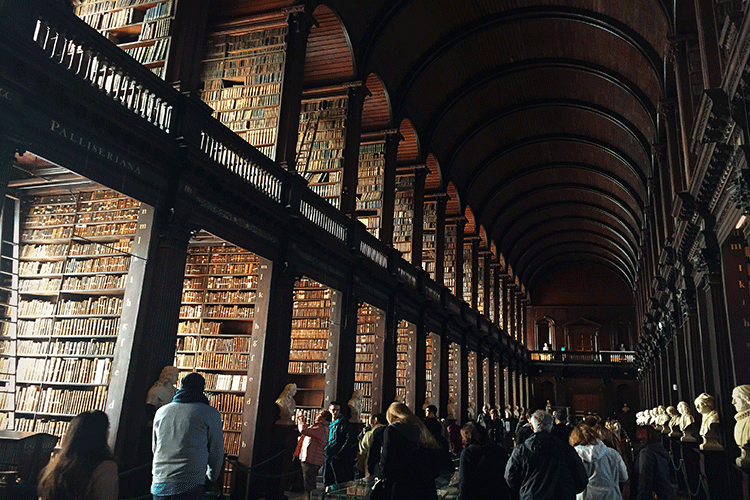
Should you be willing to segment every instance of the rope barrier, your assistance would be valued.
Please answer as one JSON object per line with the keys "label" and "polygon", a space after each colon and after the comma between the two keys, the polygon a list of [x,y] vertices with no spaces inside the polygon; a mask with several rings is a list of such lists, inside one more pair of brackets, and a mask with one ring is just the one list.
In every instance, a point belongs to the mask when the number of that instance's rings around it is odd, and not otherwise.
{"label": "rope barrier", "polygon": [[682,476],[688,494],[691,499],[697,497],[701,490],[704,492],[706,500],[710,500],[710,493],[703,474],[698,474],[698,483],[695,492],[692,491],[684,461],[683,459],[679,458],[679,465],[675,465],[674,458],[672,452],[669,452],[670,464],[676,473],[682,471]]}
{"label": "rope barrier", "polygon": [[148,462],[141,465],[131,469],[119,473],[118,476],[120,479],[123,477],[133,473],[150,467],[152,462]]}

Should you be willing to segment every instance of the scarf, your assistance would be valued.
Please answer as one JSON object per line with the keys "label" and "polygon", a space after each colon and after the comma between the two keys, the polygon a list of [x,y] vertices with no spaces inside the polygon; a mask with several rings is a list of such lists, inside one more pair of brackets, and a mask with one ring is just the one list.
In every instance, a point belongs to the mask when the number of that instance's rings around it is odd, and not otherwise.
{"label": "scarf", "polygon": [[209,401],[203,393],[203,392],[196,390],[179,388],[173,398],[172,402],[183,403],[203,403],[208,405]]}

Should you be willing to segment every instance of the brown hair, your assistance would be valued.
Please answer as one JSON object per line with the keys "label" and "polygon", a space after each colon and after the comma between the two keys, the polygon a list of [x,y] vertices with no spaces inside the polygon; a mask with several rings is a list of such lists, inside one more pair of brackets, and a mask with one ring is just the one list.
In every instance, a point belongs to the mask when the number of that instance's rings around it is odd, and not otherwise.
{"label": "brown hair", "polygon": [[104,412],[97,410],[82,413],[73,418],[67,431],[62,440],[60,449],[51,459],[48,465],[41,472],[37,490],[40,500],[58,500],[80,498],[84,496],[93,472],[103,461],[112,459],[112,454],[107,443],[107,437],[109,426],[108,418]]}
{"label": "brown hair", "polygon": [[480,425],[472,421],[468,421],[461,429],[461,435],[463,439],[463,444],[467,447],[471,444],[481,444],[484,440],[482,434],[480,430]]}
{"label": "brown hair", "polygon": [[584,424],[582,424],[572,429],[571,435],[569,439],[569,443],[571,446],[586,445],[591,445],[596,443],[597,437],[592,428]]}
{"label": "brown hair", "polygon": [[417,426],[420,430],[420,440],[419,444],[424,447],[438,449],[439,445],[432,434],[423,423],[405,404],[398,402],[394,402],[387,408],[386,416],[389,423],[401,422]]}

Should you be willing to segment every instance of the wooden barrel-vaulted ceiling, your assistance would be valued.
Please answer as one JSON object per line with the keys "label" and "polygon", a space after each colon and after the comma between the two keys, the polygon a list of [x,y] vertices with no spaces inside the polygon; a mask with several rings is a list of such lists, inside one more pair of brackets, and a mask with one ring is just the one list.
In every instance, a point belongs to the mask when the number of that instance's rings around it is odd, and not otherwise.
{"label": "wooden barrel-vaulted ceiling", "polygon": [[586,0],[510,1],[394,0],[329,0],[325,3],[339,16],[350,40],[359,74],[377,73],[388,93],[394,120],[409,119],[418,135],[422,158],[432,153],[441,166],[441,186],[454,185],[462,206],[470,206],[478,227],[483,226],[520,279],[530,289],[554,269],[571,264],[590,263],[606,266],[632,287],[636,279],[652,163],[651,144],[658,142],[657,107],[663,92],[664,59],[670,28],[670,8],[660,0],[642,0],[633,2]]}
{"label": "wooden barrel-vaulted ceiling", "polygon": [[[459,214],[469,205],[477,227],[482,226],[528,290],[560,266],[598,264],[616,273],[632,288],[636,280],[648,197],[648,179],[653,175],[651,144],[659,142],[657,107],[664,94],[664,60],[671,28],[671,7],[663,0],[611,1],[589,0],[326,0],[314,9],[326,17],[310,34],[313,47],[338,46],[347,41],[359,81],[377,78],[377,98],[390,106],[391,128],[398,128],[405,119],[414,127],[421,161],[440,164],[440,187],[454,189]],[[329,68],[345,67],[333,60],[343,50],[331,51]],[[321,79],[307,74],[307,83]]]}

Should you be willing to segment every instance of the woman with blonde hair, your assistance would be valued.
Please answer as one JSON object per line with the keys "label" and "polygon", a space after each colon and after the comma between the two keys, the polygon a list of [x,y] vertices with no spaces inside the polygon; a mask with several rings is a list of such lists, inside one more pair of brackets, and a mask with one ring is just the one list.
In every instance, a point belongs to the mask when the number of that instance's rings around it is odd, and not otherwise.
{"label": "woman with blonde hair", "polygon": [[62,440],[60,448],[40,474],[38,493],[40,500],[116,500],[118,496],[118,476],[117,465],[112,459],[112,454],[107,442],[109,426],[108,418],[104,412],[96,410],[82,413],[73,418]]}
{"label": "woman with blonde hair", "polygon": [[569,441],[582,460],[588,476],[588,484],[585,490],[577,495],[576,500],[622,500],[622,495],[619,484],[628,480],[627,470],[622,458],[616,450],[605,445],[603,441],[597,437],[596,433],[589,425],[582,424],[573,429]]}
{"label": "woman with blonde hair", "polygon": [[375,487],[372,498],[392,500],[437,500],[435,478],[440,471],[436,463],[436,457],[440,450],[439,445],[431,433],[417,416],[403,403],[393,402],[385,413],[389,424],[384,431],[383,444],[380,461],[376,469],[377,483],[383,483]]}

